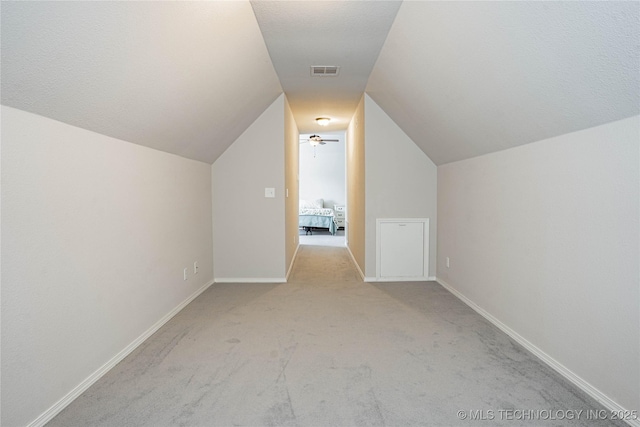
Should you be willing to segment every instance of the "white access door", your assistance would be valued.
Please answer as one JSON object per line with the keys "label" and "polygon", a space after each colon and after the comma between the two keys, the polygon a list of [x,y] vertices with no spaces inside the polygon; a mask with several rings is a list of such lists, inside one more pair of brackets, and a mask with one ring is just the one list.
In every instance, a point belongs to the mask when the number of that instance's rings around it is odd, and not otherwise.
{"label": "white access door", "polygon": [[428,219],[378,219],[378,268],[377,275],[378,280],[426,280],[428,275]]}

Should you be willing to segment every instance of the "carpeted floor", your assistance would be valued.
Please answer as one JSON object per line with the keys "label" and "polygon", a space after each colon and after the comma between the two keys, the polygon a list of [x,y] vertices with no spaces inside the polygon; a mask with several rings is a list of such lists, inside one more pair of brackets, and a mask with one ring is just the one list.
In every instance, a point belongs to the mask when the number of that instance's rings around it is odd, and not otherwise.
{"label": "carpeted floor", "polygon": [[526,426],[613,426],[609,421],[588,419],[587,411],[602,408],[434,282],[370,284],[361,282],[345,248],[302,245],[289,284],[215,284],[57,416],[47,425],[51,427],[94,426],[459,426],[483,425]]}
{"label": "carpeted floor", "polygon": [[307,234],[304,230],[300,230],[299,235],[299,241],[300,245],[326,246],[339,247],[345,247],[345,230],[341,229],[337,230],[336,235],[331,235],[329,231],[324,229],[314,229],[311,235]]}

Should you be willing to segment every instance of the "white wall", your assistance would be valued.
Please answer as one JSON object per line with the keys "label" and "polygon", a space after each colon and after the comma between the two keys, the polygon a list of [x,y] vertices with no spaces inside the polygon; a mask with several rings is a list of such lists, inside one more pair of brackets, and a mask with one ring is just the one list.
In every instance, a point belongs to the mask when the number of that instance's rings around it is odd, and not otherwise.
{"label": "white wall", "polygon": [[[211,204],[210,165],[118,140],[22,111],[2,106],[2,113],[2,404],[2,426],[22,426],[32,422],[145,333],[173,310],[209,284],[212,278]],[[196,277],[190,272],[195,260],[201,269]],[[183,270],[189,267],[189,279],[183,282]]]}
{"label": "white wall", "polygon": [[365,136],[366,182],[365,186],[366,200],[365,277],[376,277],[376,218],[430,218],[429,267],[429,276],[435,276],[436,260],[437,194],[437,167],[367,94],[365,97]]}
{"label": "white wall", "polygon": [[[640,410],[640,333],[639,253],[640,184],[639,163],[640,119],[636,117],[491,154],[438,167],[438,278],[566,369],[566,373],[579,377],[608,399],[630,410]],[[445,258],[450,257],[450,268],[446,268]]]}
{"label": "white wall", "polygon": [[[285,275],[285,149],[285,114],[284,95],[281,95],[212,165],[214,192],[214,260],[216,281],[284,281]],[[275,188],[275,198],[265,198],[265,187]]]}
{"label": "white wall", "polygon": [[345,206],[346,200],[345,153],[345,139],[344,132],[337,134],[320,134],[323,138],[340,140],[335,143],[329,142],[314,149],[309,143],[300,144],[300,200],[313,200],[321,198],[325,200],[325,207],[331,208],[335,205]]}

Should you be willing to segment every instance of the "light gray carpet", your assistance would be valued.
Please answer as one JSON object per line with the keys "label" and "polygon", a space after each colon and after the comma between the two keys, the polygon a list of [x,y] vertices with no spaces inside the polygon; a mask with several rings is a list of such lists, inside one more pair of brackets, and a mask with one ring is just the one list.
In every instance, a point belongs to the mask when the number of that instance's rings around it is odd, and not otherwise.
{"label": "light gray carpet", "polygon": [[[559,411],[603,409],[434,282],[373,284],[361,282],[345,248],[304,245],[300,249],[289,284],[215,284],[50,422],[49,427],[96,426],[402,426],[526,425],[530,426],[611,425],[609,421],[588,420],[584,413],[580,419],[557,419]],[[553,420],[527,420],[508,410],[554,411]],[[458,412],[490,420],[476,421],[459,419]]]}
{"label": "light gray carpet", "polygon": [[299,234],[300,235],[299,240],[300,245],[328,246],[337,247],[345,247],[345,230],[337,230],[336,235],[331,235],[328,230],[318,229],[314,229],[311,235],[306,234],[304,230],[301,230]]}

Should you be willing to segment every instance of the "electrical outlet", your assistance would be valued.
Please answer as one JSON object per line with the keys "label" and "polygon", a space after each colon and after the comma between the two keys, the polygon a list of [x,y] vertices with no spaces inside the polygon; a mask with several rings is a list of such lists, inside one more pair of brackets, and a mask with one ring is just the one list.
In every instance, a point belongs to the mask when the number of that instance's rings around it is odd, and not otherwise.
{"label": "electrical outlet", "polygon": [[195,262],[194,261],[193,270],[194,275],[197,274],[198,274],[198,264],[199,263]]}
{"label": "electrical outlet", "polygon": [[183,280],[187,281],[185,280],[187,280],[187,272],[188,274],[187,268],[184,268],[183,273]]}
{"label": "electrical outlet", "polygon": [[446,257],[446,267],[449,268],[450,266],[450,261],[449,257]]}

